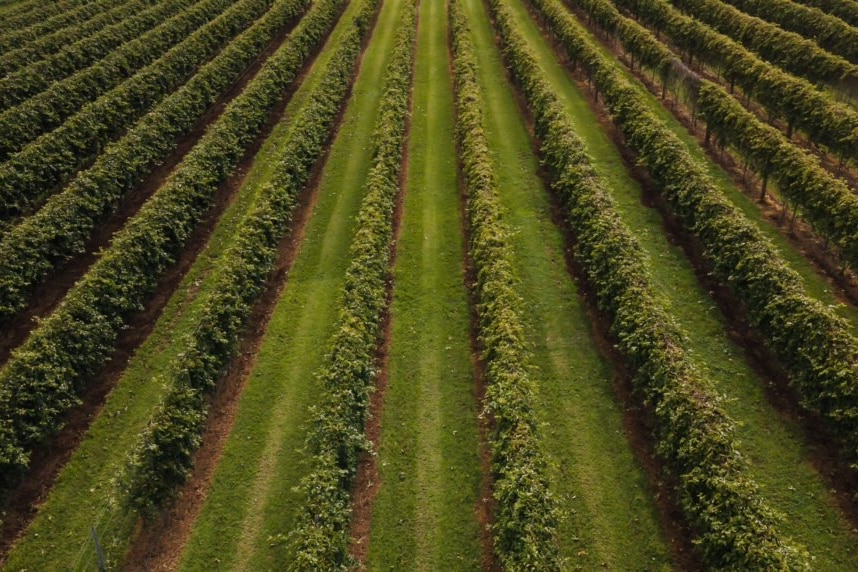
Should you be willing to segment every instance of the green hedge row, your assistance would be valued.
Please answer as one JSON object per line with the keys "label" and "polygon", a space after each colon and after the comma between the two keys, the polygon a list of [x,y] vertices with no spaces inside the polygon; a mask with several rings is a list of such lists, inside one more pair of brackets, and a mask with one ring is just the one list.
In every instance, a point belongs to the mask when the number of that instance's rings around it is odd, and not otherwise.
{"label": "green hedge row", "polygon": [[858,29],[854,28],[843,21],[820,10],[808,7],[789,0],[725,0],[730,4],[747,13],[772,22],[784,29],[793,31],[813,40],[823,48],[829,51],[842,56],[853,62],[858,63]]}
{"label": "green hedge row", "polygon": [[178,138],[191,130],[197,121],[228,87],[238,80],[247,67],[283,27],[294,21],[308,6],[310,0],[277,0],[274,6],[261,18],[232,42],[183,86],[152,110],[118,142],[109,145],[92,166],[71,182],[65,191],[54,196],[35,214],[24,219],[0,238],[0,321],[7,319],[26,307],[31,291],[49,275],[53,268],[77,253],[82,252],[91,233],[123,196],[174,149]]}
{"label": "green hedge row", "polygon": [[[134,39],[99,59],[90,60],[87,51],[79,48],[92,48],[92,45],[74,46],[0,79],[0,124],[3,130],[0,140],[0,160],[5,158],[39,135],[61,124],[68,116],[78,112],[85,103],[117,85],[153,61],[211,18],[208,11],[194,4],[206,4],[200,0],[168,0],[128,21],[128,25],[135,31]],[[109,28],[106,37],[96,38],[96,43],[107,42],[114,32]],[[16,128],[17,122],[26,124]]]}
{"label": "green hedge row", "polygon": [[131,507],[145,515],[153,515],[170,500],[191,470],[193,453],[199,446],[207,410],[206,394],[213,390],[220,374],[235,352],[248,315],[277,259],[277,247],[289,224],[298,194],[308,182],[312,168],[321,155],[349,90],[350,79],[360,53],[361,41],[372,13],[364,10],[354,21],[351,33],[341,43],[322,79],[294,120],[294,127],[283,147],[281,160],[271,182],[264,186],[258,201],[236,229],[236,239],[217,262],[212,274],[214,287],[203,299],[195,317],[196,327],[180,342],[185,351],[169,366],[169,373],[159,380],[169,388],[131,454],[123,482]]}
{"label": "green hedge row", "polygon": [[826,51],[816,43],[796,33],[787,31],[764,20],[751,16],[720,0],[673,0],[674,5],[685,12],[744,45],[765,60],[789,72],[808,79],[812,82],[824,82],[836,87],[843,87],[844,83],[853,88],[858,87],[858,67],[846,59]]}
{"label": "green hedge row", "polygon": [[557,503],[550,490],[546,458],[540,442],[537,417],[534,411],[535,381],[531,378],[532,360],[524,330],[524,310],[517,289],[519,283],[510,242],[510,232],[503,220],[503,211],[498,194],[498,186],[482,116],[485,104],[477,78],[477,60],[466,16],[459,1],[454,0],[450,11],[457,114],[457,131],[467,195],[466,214],[469,231],[469,252],[478,280],[472,285],[476,295],[482,353],[488,385],[483,409],[492,421],[490,440],[492,459],[493,492],[496,503],[492,527],[495,553],[503,570],[560,570],[562,565],[557,542],[559,511]]}
{"label": "green hedge row", "polygon": [[609,60],[590,44],[582,28],[557,0],[532,0],[550,24],[571,60],[579,65],[604,97],[607,108],[641,163],[649,170],[671,210],[688,232],[695,236],[716,278],[730,289],[743,306],[749,320],[784,368],[806,407],[824,418],[836,436],[844,442],[847,454],[854,460],[858,454],[858,341],[850,334],[847,323],[827,307],[807,294],[797,273],[789,267],[768,239],[723,196],[704,168],[691,157],[681,141],[650,109],[647,99],[626,81]]}
{"label": "green hedge row", "polygon": [[58,1],[56,6],[49,6],[42,10],[38,14],[34,13],[11,27],[7,32],[0,34],[0,55],[45,35],[61,29],[90,19],[105,9],[121,4],[128,0],[103,0],[83,1]]}
{"label": "green hedge row", "polygon": [[365,439],[365,425],[378,367],[376,355],[382,333],[382,320],[387,303],[396,198],[400,190],[400,177],[409,109],[412,66],[416,33],[416,0],[407,0],[397,25],[397,31],[380,102],[380,112],[371,141],[373,157],[365,188],[365,194],[356,222],[357,231],[350,246],[351,261],[346,271],[342,304],[324,364],[318,374],[323,389],[313,412],[307,436],[307,450],[311,455],[308,474],[302,479],[300,487],[303,499],[293,528],[287,536],[292,557],[288,570],[349,570],[352,563],[348,552],[352,489],[360,454],[371,446]]}
{"label": "green hedge row", "polygon": [[803,130],[814,142],[825,146],[844,159],[858,160],[858,111],[847,105],[833,101],[827,94],[819,91],[808,81],[794,76],[759,58],[738,43],[698,21],[681,13],[666,0],[612,0],[614,4],[631,12],[635,17],[667,37],[677,48],[719,70],[720,75],[729,83],[731,91],[735,84],[762,105],[772,117],[782,118],[787,124],[787,135],[791,136],[794,127]]}
{"label": "green hedge row", "polygon": [[[19,48],[8,52],[0,56],[0,77],[5,76],[28,64],[36,62],[62,49],[68,50],[73,45],[88,45],[94,47],[89,61],[95,61],[120,44],[137,36],[140,32],[128,32],[125,36],[113,32],[114,28],[124,27],[131,17],[135,17],[149,7],[157,4],[156,0],[132,0],[132,1],[107,10],[93,18],[77,25],[68,27],[42,37]],[[110,38],[108,42],[102,43],[95,40],[98,36]]]}
{"label": "green hedge row", "polygon": [[41,205],[46,198],[60,190],[63,183],[94,157],[98,156],[106,145],[126,128],[142,116],[155,104],[174,91],[195,74],[199,67],[220,51],[230,40],[263,14],[270,7],[272,0],[238,0],[211,0],[207,7],[209,17],[214,18],[220,11],[229,6],[228,10],[173,47],[159,59],[122,84],[85,106],[58,128],[41,136],[12,156],[0,166],[0,220],[10,220],[30,213]]}
{"label": "green hedge row", "polygon": [[[536,134],[541,143],[543,163],[553,175],[552,187],[564,202],[566,217],[575,234],[574,254],[585,272],[600,311],[610,318],[610,333],[628,364],[633,368],[635,387],[643,396],[654,422],[656,449],[677,481],[679,502],[692,529],[704,563],[714,569],[777,570],[796,569],[803,565],[804,554],[778,531],[775,517],[763,500],[756,484],[748,475],[748,466],[734,445],[735,426],[722,409],[718,395],[689,362],[682,346],[682,335],[654,291],[644,254],[634,237],[617,213],[615,206],[571,122],[502,0],[491,0],[508,65],[523,93],[534,116]],[[567,33],[549,16],[551,27],[562,41],[566,41]],[[559,3],[538,2],[549,14],[562,9]],[[592,58],[602,57],[593,50]],[[592,49],[582,42],[582,49]]]}
{"label": "green hedge row", "polygon": [[339,15],[344,0],[323,0],[316,4],[278,51],[268,59],[260,72],[228,107],[186,157],[164,186],[117,235],[98,261],[51,315],[43,319],[0,371],[0,479],[11,482],[27,468],[31,451],[62,425],[64,413],[79,401],[78,395],[111,354],[118,335],[180,253],[187,239],[209,208],[219,184],[227,178],[263,127],[271,111],[296,78],[300,70],[328,34]]}

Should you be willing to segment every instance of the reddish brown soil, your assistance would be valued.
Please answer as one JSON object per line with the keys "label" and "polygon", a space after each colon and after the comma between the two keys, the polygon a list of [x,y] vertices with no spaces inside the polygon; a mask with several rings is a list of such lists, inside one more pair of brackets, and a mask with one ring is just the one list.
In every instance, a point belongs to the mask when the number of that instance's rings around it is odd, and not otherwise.
{"label": "reddish brown soil", "polygon": [[266,60],[285,40],[293,26],[290,24],[283,28],[239,78],[197,121],[190,132],[178,139],[176,148],[166,159],[120,200],[113,211],[103,223],[99,224],[85,247],[84,253],[75,255],[53,271],[48,279],[38,286],[30,297],[30,304],[27,308],[0,327],[0,366],[7,361],[11,352],[25,340],[35,325],[35,319],[49,315],[63,299],[67,293],[98,259],[99,250],[107,247],[115,233],[122,228],[129,219],[136,215],[145,202],[159,189],[186,155],[200,140],[209,126],[217,120],[228,105],[256,75]]}
{"label": "reddish brown soil", "polygon": [[[208,241],[220,217],[235,197],[245,173],[271,128],[281,116],[291,89],[279,107],[273,114],[265,129],[246,153],[232,176],[217,189],[212,208],[189,239],[179,259],[160,281],[154,294],[147,300],[144,310],[132,318],[128,328],[120,335],[113,353],[107,363],[89,382],[81,398],[82,404],[69,412],[59,433],[34,452],[28,472],[17,487],[8,494],[3,521],[0,527],[0,559],[6,555],[14,541],[36,515],[39,504],[45,500],[57,476],[87,432],[90,424],[99,413],[109,393],[119,380],[128,362],[138,347],[147,339],[165,306]],[[183,139],[180,148],[169,161],[175,166],[203,134],[208,124],[215,121],[226,106],[257,73],[266,59],[285,40],[287,33],[284,29],[242,78],[206,115],[207,123],[198,125],[193,134]],[[45,287],[53,301],[43,304],[39,299],[40,312],[46,313],[61,300],[65,291],[58,283],[61,279],[68,289],[98,257],[88,254],[74,260],[61,272],[62,276]],[[144,200],[136,195],[150,196],[169,175],[170,169],[165,165],[146,179],[143,189],[134,192],[128,201],[137,207],[124,204],[108,224],[115,231],[138,209]],[[102,247],[109,241],[110,233],[99,232]],[[99,246],[94,244],[89,253]],[[57,291],[50,290],[57,285]]]}

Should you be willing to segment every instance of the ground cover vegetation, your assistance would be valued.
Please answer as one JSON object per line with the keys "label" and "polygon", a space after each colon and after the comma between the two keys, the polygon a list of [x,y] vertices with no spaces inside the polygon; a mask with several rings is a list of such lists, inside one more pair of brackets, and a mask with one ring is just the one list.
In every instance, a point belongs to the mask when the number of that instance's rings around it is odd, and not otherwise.
{"label": "ground cover vegetation", "polygon": [[[777,570],[848,569],[854,564],[858,457],[858,309],[847,300],[858,261],[858,203],[852,181],[858,156],[858,3],[847,0],[23,0],[0,3],[0,356],[0,539],[0,565],[6,569],[94,568],[102,557],[107,569],[474,570],[659,569]],[[768,205],[800,221],[800,234],[765,220]],[[731,179],[717,163],[744,171]]]}

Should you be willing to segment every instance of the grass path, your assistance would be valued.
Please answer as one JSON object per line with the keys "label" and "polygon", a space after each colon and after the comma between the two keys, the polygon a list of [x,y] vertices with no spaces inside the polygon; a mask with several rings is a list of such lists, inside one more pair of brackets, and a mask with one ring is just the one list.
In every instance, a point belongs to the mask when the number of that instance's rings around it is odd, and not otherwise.
{"label": "grass path", "polygon": [[481,0],[467,0],[464,4],[469,15],[485,103],[484,118],[499,180],[500,195],[513,236],[513,245],[522,281],[520,289],[528,322],[528,339],[532,341],[540,390],[540,411],[546,448],[555,464],[551,482],[565,512],[559,535],[564,558],[586,569],[596,569],[604,563],[608,569],[621,569],[630,562],[646,563],[650,570],[670,568],[670,552],[647,481],[622,430],[622,407],[617,403],[612,388],[615,372],[599,353],[591,337],[592,328],[575,285],[565,267],[563,237],[552,221],[550,199],[537,173],[538,166],[527,131],[508,83],[504,79],[504,66]]}
{"label": "grass path", "polygon": [[657,211],[642,206],[640,188],[627,171],[617,150],[599,125],[585,97],[571,81],[521,3],[517,1],[509,3],[543,64],[593,158],[595,167],[608,183],[621,215],[648,254],[654,283],[686,335],[686,345],[693,363],[713,382],[717,390],[727,395],[726,411],[739,422],[737,433],[741,449],[750,459],[752,477],[759,483],[769,503],[789,518],[783,520],[783,530],[809,549],[821,569],[854,569],[858,564],[858,553],[855,549],[856,536],[840,512],[835,508],[826,486],[812,465],[801,432],[772,409],[764,394],[765,381],[754,372],[741,349],[729,339],[724,321],[714,302],[700,285],[690,264],[680,249],[670,244],[662,229],[662,220]]}
{"label": "grass path", "polygon": [[[72,568],[95,566],[95,556],[91,544],[89,526],[96,526],[110,561],[122,555],[131,535],[133,522],[109,503],[113,490],[111,480],[122,466],[136,439],[164,392],[164,386],[152,381],[163,373],[182,348],[172,343],[183,338],[195,322],[194,317],[201,295],[210,289],[209,273],[217,259],[234,239],[237,225],[254,203],[259,189],[269,176],[272,168],[271,158],[275,156],[292,126],[289,120],[303,103],[318,79],[333,50],[327,48],[318,57],[312,71],[296,91],[286,108],[283,121],[276,126],[257,154],[252,168],[235,200],[224,212],[206,245],[170,299],[151,334],[137,351],[80,445],[62,471],[35,519],[9,555],[7,566],[13,570],[24,565],[51,568],[61,561]],[[330,38],[340,37],[339,28]]]}
{"label": "grass path", "polygon": [[421,1],[409,152],[410,161],[395,268],[388,384],[381,421],[382,432],[378,463],[381,482],[373,512],[367,568],[371,570],[474,570],[479,567],[480,547],[475,507],[481,481],[478,448],[477,412],[469,340],[470,317],[463,275],[464,252],[453,124],[453,100],[447,49],[446,3],[438,0]]}
{"label": "grass path", "polygon": [[[210,568],[263,569],[283,567],[285,546],[269,542],[269,536],[288,531],[298,500],[293,490],[305,470],[298,451],[304,440],[304,425],[318,388],[314,374],[322,360],[323,345],[318,342],[330,336],[348,257],[348,246],[354,231],[353,220],[360,206],[362,182],[368,172],[370,148],[366,143],[377,116],[381,80],[385,69],[401,4],[399,0],[386,0],[364,59],[343,123],[324,170],[316,204],[288,282],[269,325],[268,332],[242,397],[234,429],[227,443],[211,489],[183,558],[182,569],[191,570]],[[353,2],[348,9],[352,12],[358,3]]]}

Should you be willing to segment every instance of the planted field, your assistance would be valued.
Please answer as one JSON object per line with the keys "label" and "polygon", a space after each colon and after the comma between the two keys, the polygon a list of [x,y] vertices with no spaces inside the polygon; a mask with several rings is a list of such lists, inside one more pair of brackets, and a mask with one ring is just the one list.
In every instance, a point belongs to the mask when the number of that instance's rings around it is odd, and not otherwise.
{"label": "planted field", "polygon": [[858,73],[854,41],[858,9],[848,0],[148,0],[0,1],[0,567],[5,570],[856,570],[858,559]]}

